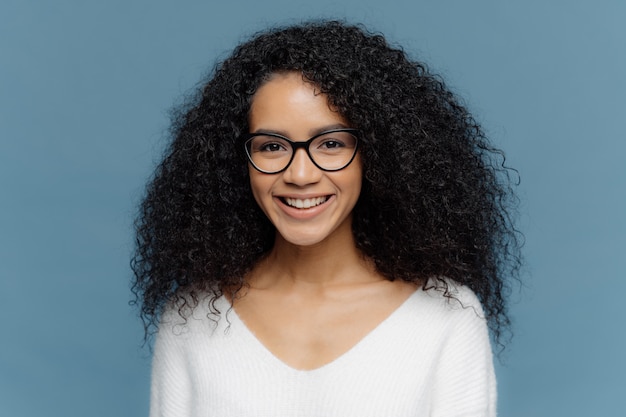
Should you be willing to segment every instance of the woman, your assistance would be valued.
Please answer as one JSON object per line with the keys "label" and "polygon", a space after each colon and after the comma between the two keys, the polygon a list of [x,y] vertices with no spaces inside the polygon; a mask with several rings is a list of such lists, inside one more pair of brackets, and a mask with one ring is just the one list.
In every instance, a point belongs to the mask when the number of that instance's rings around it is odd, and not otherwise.
{"label": "woman", "polygon": [[504,293],[506,276],[515,275],[519,265],[519,247],[509,214],[512,196],[500,152],[490,146],[478,125],[435,75],[378,36],[340,22],[316,22],[264,32],[236,48],[232,56],[218,66],[193,104],[184,110],[174,124],[172,144],[149,185],[137,224],[137,249],[133,263],[135,287],[147,333],[158,325],[153,364],[151,416],[495,416],[495,382],[488,328],[498,344],[508,325]]}

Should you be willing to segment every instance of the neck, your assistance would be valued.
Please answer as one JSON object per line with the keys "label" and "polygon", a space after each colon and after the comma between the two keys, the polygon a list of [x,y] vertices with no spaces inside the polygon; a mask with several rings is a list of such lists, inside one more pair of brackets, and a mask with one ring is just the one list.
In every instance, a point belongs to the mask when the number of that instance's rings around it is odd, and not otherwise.
{"label": "neck", "polygon": [[357,250],[353,235],[344,233],[341,238],[326,240],[310,246],[296,246],[284,240],[281,235],[277,235],[273,249],[268,255],[258,266],[255,278],[251,283],[254,287],[289,286],[303,286],[315,288],[320,288],[335,285],[360,283],[371,280],[374,266]]}

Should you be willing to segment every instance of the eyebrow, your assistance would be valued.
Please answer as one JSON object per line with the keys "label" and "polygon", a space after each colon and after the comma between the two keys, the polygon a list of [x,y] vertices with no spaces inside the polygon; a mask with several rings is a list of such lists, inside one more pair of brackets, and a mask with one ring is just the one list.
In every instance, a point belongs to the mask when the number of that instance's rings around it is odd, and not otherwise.
{"label": "eyebrow", "polygon": [[[342,123],[335,123],[337,124],[328,125],[321,127],[312,129],[308,132],[309,138],[318,135],[327,131],[338,129],[346,129],[350,127]],[[276,134],[287,137],[287,138],[292,139],[287,132],[281,130],[265,129],[259,129],[250,133],[272,134]]]}

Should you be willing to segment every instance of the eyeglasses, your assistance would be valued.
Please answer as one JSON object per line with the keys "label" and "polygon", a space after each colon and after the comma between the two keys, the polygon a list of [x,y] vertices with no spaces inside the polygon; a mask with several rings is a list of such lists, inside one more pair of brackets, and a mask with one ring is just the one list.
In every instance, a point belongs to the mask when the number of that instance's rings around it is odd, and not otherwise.
{"label": "eyeglasses", "polygon": [[353,160],[357,152],[359,131],[355,129],[335,129],[323,132],[316,135],[304,142],[295,142],[284,136],[273,133],[253,133],[248,135],[245,144],[246,153],[250,162],[254,168],[263,173],[270,174],[275,174],[286,170],[293,160],[296,152],[299,148],[304,148],[312,162],[320,169],[324,171],[338,171],[347,167]]}

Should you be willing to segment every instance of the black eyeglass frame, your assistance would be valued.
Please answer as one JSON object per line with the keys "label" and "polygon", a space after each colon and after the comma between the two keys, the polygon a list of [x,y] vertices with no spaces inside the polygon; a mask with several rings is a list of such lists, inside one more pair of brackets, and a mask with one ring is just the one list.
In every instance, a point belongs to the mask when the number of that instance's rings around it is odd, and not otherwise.
{"label": "black eyeglass frame", "polygon": [[[351,128],[342,128],[324,131],[303,142],[299,141],[294,141],[282,135],[275,133],[250,133],[244,136],[245,139],[244,146],[247,158],[251,165],[258,171],[265,174],[277,174],[286,170],[291,164],[296,154],[297,150],[301,148],[305,150],[309,158],[314,165],[321,170],[327,172],[334,172],[342,170],[349,166],[357,155],[361,134],[360,130]],[[352,135],[356,140],[353,154],[349,161],[346,164],[339,168],[329,169],[321,167],[314,159],[311,154],[309,148],[311,143],[318,137],[337,132],[346,132]],[[277,171],[267,171],[260,168],[253,162],[251,154],[250,155],[249,145],[253,138],[258,136],[266,136],[275,137],[284,140],[290,144],[293,151],[289,160],[285,167]]]}

